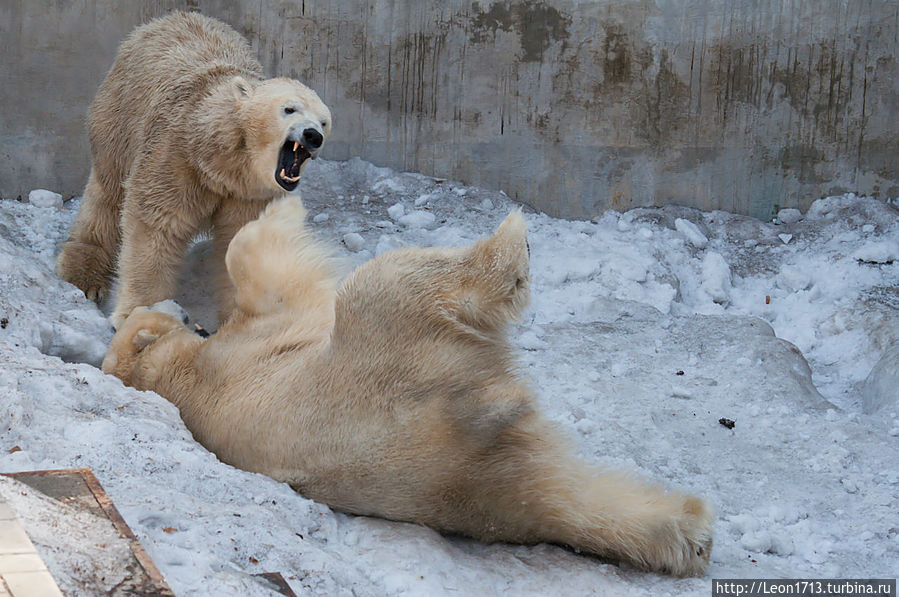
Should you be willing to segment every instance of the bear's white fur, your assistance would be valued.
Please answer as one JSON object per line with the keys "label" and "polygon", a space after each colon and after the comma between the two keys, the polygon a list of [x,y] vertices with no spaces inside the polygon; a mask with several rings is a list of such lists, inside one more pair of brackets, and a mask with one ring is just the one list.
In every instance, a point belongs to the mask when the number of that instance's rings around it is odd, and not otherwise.
{"label": "bear's white fur", "polygon": [[59,275],[82,289],[90,299],[101,300],[108,292],[115,273],[120,277],[120,292],[110,319],[116,327],[135,306],[151,304],[173,296],[177,271],[187,244],[198,232],[212,228],[219,269],[219,311],[223,319],[234,305],[223,261],[228,246],[236,231],[259,214],[270,201],[294,190],[307,158],[317,155],[331,128],[330,112],[313,91],[295,80],[283,78],[264,80],[262,69],[245,40],[225,24],[199,14],[176,12],[139,27],[124,41],[91,106],[88,123],[93,163],[80,211],[56,263]]}
{"label": "bear's white fur", "polygon": [[519,376],[504,328],[529,300],[529,270],[525,220],[518,212],[509,215],[493,236],[461,249],[403,249],[372,259],[338,285],[328,253],[315,241],[304,223],[305,211],[298,199],[288,198],[271,204],[259,219],[247,225],[233,238],[226,262],[236,288],[236,311],[214,336],[204,340],[169,315],[136,308],[113,339],[102,369],[138,389],[156,391],[177,405],[192,434],[224,462],[289,483],[302,494],[343,511],[417,523],[487,541],[553,542],[648,569],[680,575],[702,574],[711,550],[712,509],[700,498],[648,484],[621,473],[597,470],[575,460],[555,427],[537,411],[532,390]]}

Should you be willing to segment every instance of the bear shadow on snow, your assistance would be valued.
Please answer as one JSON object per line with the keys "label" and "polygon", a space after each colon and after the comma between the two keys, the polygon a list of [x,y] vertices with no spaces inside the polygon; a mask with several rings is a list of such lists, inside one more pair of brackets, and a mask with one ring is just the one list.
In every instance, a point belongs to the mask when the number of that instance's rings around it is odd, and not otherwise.
{"label": "bear shadow on snow", "polygon": [[537,411],[534,393],[518,373],[505,328],[529,301],[530,282],[526,223],[519,212],[510,213],[494,235],[465,248],[408,248],[386,253],[362,265],[340,283],[331,256],[305,226],[305,210],[297,197],[273,202],[258,219],[244,226],[233,238],[225,259],[236,296],[234,312],[210,338],[201,338],[172,316],[137,307],[114,336],[102,368],[137,389],[155,391],[175,404],[195,438],[225,462],[288,483],[305,496],[345,512],[413,522],[482,540],[524,543],[553,542],[650,570],[680,575],[701,575],[709,564],[713,511],[702,499],[645,482],[624,473],[597,469],[576,460],[555,426]]}

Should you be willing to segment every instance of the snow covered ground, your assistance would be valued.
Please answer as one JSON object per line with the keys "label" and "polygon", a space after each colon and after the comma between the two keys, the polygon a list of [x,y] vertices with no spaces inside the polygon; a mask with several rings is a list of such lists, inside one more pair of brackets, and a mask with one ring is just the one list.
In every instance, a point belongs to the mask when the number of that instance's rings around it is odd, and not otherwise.
{"label": "snow covered ground", "polygon": [[[62,206],[39,194],[35,203],[0,200],[0,472],[75,467],[92,468],[177,595],[266,595],[270,590],[249,574],[279,570],[298,594],[361,595],[708,595],[713,577],[895,577],[899,560],[899,214],[894,205],[849,195],[818,200],[805,215],[786,210],[773,224],[730,214],[671,207],[607,214],[593,222],[569,222],[529,212],[533,303],[513,332],[524,371],[537,389],[546,413],[568,431],[579,454],[589,460],[634,471],[700,494],[715,504],[718,516],[710,572],[704,579],[676,579],[640,572],[550,546],[485,545],[413,525],[336,514],[269,479],[228,467],[192,440],[173,406],[154,394],[134,391],[96,369],[112,333],[99,309],[53,273],[54,255],[78,209],[77,199]],[[393,247],[465,244],[491,232],[513,205],[503,194],[350,161],[311,163],[304,176],[303,193],[315,229],[351,267]],[[202,271],[205,245],[195,246],[180,301],[204,326],[215,328]],[[721,417],[736,421],[732,430],[718,423]]]}

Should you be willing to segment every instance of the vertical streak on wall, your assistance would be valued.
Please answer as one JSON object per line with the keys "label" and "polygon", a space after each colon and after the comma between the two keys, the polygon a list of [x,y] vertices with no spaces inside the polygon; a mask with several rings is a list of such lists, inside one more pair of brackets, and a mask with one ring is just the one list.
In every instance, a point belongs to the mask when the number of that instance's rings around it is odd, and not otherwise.
{"label": "vertical streak on wall", "polygon": [[367,2],[360,5],[360,19],[362,23],[362,33],[360,45],[361,74],[360,87],[360,100],[358,104],[358,118],[360,129],[360,142],[362,146],[362,151],[365,151],[364,143],[367,136],[365,126],[364,111],[364,107],[366,103],[366,87],[368,74],[369,54],[368,31],[369,15],[367,14],[369,5]]}

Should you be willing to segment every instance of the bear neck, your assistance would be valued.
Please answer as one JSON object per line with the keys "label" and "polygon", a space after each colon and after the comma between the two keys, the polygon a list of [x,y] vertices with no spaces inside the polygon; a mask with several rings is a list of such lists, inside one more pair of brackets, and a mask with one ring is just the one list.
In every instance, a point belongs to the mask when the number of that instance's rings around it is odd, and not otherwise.
{"label": "bear neck", "polygon": [[268,186],[263,184],[254,173],[251,156],[246,140],[246,127],[236,98],[232,78],[237,75],[244,77],[252,86],[258,84],[262,79],[246,72],[222,71],[199,103],[195,122],[188,134],[188,144],[195,159],[196,174],[207,188],[224,197],[254,200],[266,200],[277,196]]}

